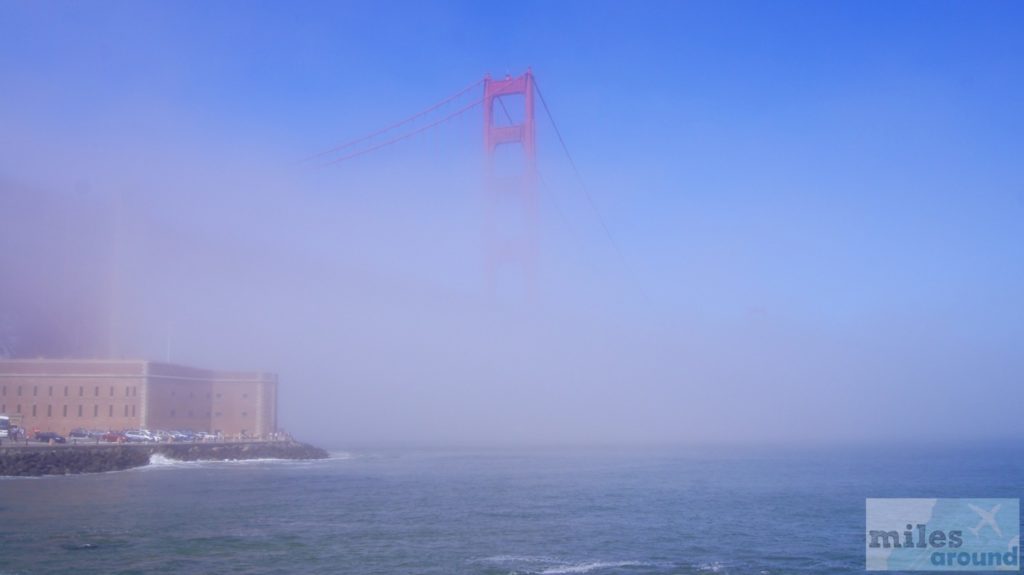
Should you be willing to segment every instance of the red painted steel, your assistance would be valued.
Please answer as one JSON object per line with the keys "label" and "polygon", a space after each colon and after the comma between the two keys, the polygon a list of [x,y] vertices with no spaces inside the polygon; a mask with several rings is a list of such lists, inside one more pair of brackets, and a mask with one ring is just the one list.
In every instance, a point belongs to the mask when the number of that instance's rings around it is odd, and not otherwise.
{"label": "red painted steel", "polygon": [[[508,76],[500,80],[494,80],[488,75],[483,79],[484,136],[486,184],[488,197],[487,252],[488,281],[493,294],[495,287],[497,271],[499,264],[517,262],[523,267],[527,291],[534,291],[537,253],[537,215],[538,209],[534,79],[531,69],[517,77]],[[500,196],[509,192],[518,197],[521,204],[524,223],[522,233],[514,237],[500,237],[495,228]],[[520,145],[524,156],[523,173],[499,180],[495,172],[496,154],[499,146]],[[500,99],[507,96],[522,96],[524,101],[523,120],[515,125],[509,115],[509,124],[499,124],[496,120],[496,105],[500,106],[503,114],[509,113]]]}

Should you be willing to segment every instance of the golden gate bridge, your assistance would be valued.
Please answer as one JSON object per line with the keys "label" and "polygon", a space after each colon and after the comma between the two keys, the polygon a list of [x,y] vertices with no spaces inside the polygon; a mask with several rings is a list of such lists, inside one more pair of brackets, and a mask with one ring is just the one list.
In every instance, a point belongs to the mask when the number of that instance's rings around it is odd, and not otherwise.
{"label": "golden gate bridge", "polygon": [[[389,148],[419,135],[441,127],[482,106],[484,174],[483,188],[487,198],[485,241],[487,256],[488,282],[493,286],[497,268],[506,263],[518,262],[527,277],[527,285],[534,286],[538,251],[537,229],[539,196],[538,184],[543,182],[537,167],[537,142],[536,103],[540,103],[581,190],[608,240],[621,259],[622,254],[596,202],[587,187],[580,171],[532,71],[528,70],[520,75],[494,79],[488,75],[456,92],[409,116],[305,158],[304,162],[316,168],[336,166]],[[495,222],[503,196],[511,196],[519,206],[524,231],[515,237],[503,237],[496,230]],[[522,160],[512,173],[498,173],[499,151],[508,147],[516,148]],[[520,102],[521,106],[510,111],[509,106]]]}

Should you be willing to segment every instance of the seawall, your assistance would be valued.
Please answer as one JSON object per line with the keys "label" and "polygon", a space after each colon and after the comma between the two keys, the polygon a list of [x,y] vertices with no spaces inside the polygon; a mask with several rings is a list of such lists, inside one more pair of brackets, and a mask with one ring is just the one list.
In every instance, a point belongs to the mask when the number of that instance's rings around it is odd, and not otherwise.
{"label": "seawall", "polygon": [[28,445],[0,447],[0,476],[31,476],[91,473],[121,470],[147,465],[152,454],[160,454],[171,459],[186,461],[216,460],[236,460],[269,458],[284,459],[323,459],[328,457],[326,450],[303,443],[288,441],[268,442],[134,444],[64,445]]}

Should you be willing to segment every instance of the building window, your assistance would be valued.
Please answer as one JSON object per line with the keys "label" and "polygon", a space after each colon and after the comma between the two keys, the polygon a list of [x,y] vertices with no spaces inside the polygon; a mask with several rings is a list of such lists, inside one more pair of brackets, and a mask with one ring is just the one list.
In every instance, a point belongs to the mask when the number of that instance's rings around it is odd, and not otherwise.
{"label": "building window", "polygon": [[32,415],[34,418],[37,414],[37,406],[34,404],[33,403],[32,410]]}
{"label": "building window", "polygon": [[137,387],[133,386],[132,389],[132,395],[133,397],[137,396]]}
{"label": "building window", "polygon": [[247,417],[247,412],[243,411],[242,413],[242,417]]}
{"label": "building window", "polygon": [[222,395],[221,393],[217,393],[216,396],[217,399],[219,399],[223,396]]}
{"label": "building window", "polygon": [[33,397],[38,396],[38,385],[34,385],[36,386],[33,386]]}
{"label": "building window", "polygon": [[108,417],[113,417],[113,405],[109,405],[108,412]]}
{"label": "building window", "polygon": [[215,413],[215,417],[220,417],[222,416],[222,412],[219,412],[219,411]]}
{"label": "building window", "polygon": [[98,405],[94,405],[94,412],[93,417],[98,417],[98,409],[99,409]]}
{"label": "building window", "polygon": [[64,395],[65,397],[69,395],[69,388],[70,387],[66,386],[64,388]]}
{"label": "building window", "polygon": [[94,396],[97,397],[98,397],[99,393],[99,386],[96,386],[94,390]]}
{"label": "building window", "polygon": [[62,413],[63,417],[65,417],[66,418],[68,414],[68,406],[65,404],[63,407]]}
{"label": "building window", "polygon": [[84,386],[80,386],[79,389],[79,396],[82,397],[84,396]]}
{"label": "building window", "polygon": [[126,397],[130,396],[130,387],[128,386],[126,386],[125,391],[125,395]]}
{"label": "building window", "polygon": [[78,405],[78,417],[82,417],[83,413],[83,407],[82,405]]}
{"label": "building window", "polygon": [[22,387],[23,386],[19,385],[17,391],[17,395],[20,397],[22,394]]}
{"label": "building window", "polygon": [[6,404],[2,404],[1,406],[0,404],[0,413],[5,413],[6,411]]}
{"label": "building window", "polygon": [[243,399],[247,399],[248,398],[248,394],[246,393],[243,394]]}
{"label": "building window", "polygon": [[129,413],[129,407],[130,406],[126,405],[124,407],[124,416],[127,417]]}
{"label": "building window", "polygon": [[47,408],[47,417],[52,417],[52,405],[48,405]]}
{"label": "building window", "polygon": [[170,412],[170,417],[175,417],[176,413],[177,412],[173,409],[171,409]]}
{"label": "building window", "polygon": [[113,397],[115,392],[114,390],[114,386],[110,386],[109,393],[110,397]]}
{"label": "building window", "polygon": [[7,387],[5,384],[2,388],[2,396],[6,396]]}
{"label": "building window", "polygon": [[16,407],[16,413],[20,414],[21,412],[21,406],[19,403]]}
{"label": "building window", "polygon": [[133,418],[136,414],[136,410],[135,405],[132,405],[131,408],[131,414]]}
{"label": "building window", "polygon": [[48,395],[52,397],[53,393],[53,387],[51,384],[48,388]]}

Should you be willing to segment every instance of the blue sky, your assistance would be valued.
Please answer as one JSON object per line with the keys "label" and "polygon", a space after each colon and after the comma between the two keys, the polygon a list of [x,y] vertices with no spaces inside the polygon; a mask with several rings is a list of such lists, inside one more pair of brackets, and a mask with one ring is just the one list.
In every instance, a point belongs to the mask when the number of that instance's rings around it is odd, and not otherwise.
{"label": "blue sky", "polygon": [[[601,372],[602,398],[589,407],[602,414],[624,400],[636,407],[635,421],[655,422],[628,437],[638,440],[685,440],[702,428],[717,439],[738,440],[760,434],[791,441],[822,421],[842,421],[835,438],[857,438],[856,426],[898,429],[898,408],[872,419],[852,397],[891,392],[899,399],[922,398],[921,433],[943,429],[948,415],[958,432],[1017,437],[1024,430],[1011,407],[1000,408],[986,423],[956,417],[956,406],[989,398],[1020,399],[1024,328],[1024,168],[1021,161],[1024,8],[1013,2],[544,2],[515,4],[408,2],[262,2],[72,3],[8,2],[0,10],[0,152],[0,177],[6,185],[69,191],[85,180],[96,190],[128,190],[157,232],[133,243],[142,262],[181,234],[227,260],[253,247],[273,263],[308,258],[314,268],[330,261],[340,285],[348,275],[402,288],[385,297],[372,287],[348,296],[359,305],[381,310],[396,329],[436,320],[425,308],[452,308],[451,347],[427,344],[451,379],[468,381],[457,352],[481,321],[473,185],[479,144],[479,119],[471,113],[434,140],[416,139],[358,163],[296,176],[293,161],[412,113],[482,77],[532,68],[622,255],[617,254],[573,179],[546,119],[540,119],[540,171],[552,183],[544,210],[544,293],[532,314],[563,319],[544,329],[527,322],[511,331],[540,329],[558,341],[574,341],[560,358],[530,347],[518,355],[491,350],[477,378],[519,361],[544,366],[522,376],[547,382],[575,425],[587,418],[570,405],[578,384],[561,383],[568,373]],[[160,297],[220,318],[226,333],[243,329],[248,306],[282,304],[274,318],[289,318],[284,302],[296,299],[283,287],[232,308],[198,284]],[[800,414],[791,426],[741,410],[753,422],[736,433],[698,416],[724,410],[734,396]],[[267,336],[268,367],[299,379],[325,374],[298,366],[331,356],[288,352],[289,347]],[[242,348],[216,353],[182,335],[181,361],[255,363]],[[364,437],[398,439],[432,429],[439,441],[459,434],[425,419],[394,432]],[[405,381],[406,375],[368,368],[331,374],[346,379]],[[161,312],[140,296],[137,332]],[[371,355],[393,346],[385,335],[357,345]],[[663,405],[676,403],[698,423],[680,425]],[[619,351],[619,364],[595,367],[588,357]],[[546,397],[540,392],[508,400],[523,409]],[[508,441],[537,439],[509,421]],[[216,277],[217,293],[234,293],[233,276]],[[479,398],[466,400],[467,410],[501,410]],[[551,424],[551,436],[580,441],[567,427]],[[239,202],[252,203],[244,225],[233,219]],[[379,409],[387,400],[368,394],[361,411]],[[136,354],[155,355],[162,345],[138,344]],[[407,310],[389,299],[410,300],[426,302]],[[431,355],[425,351],[419,371],[430,373]],[[632,390],[637,372],[652,382]],[[166,247],[188,267],[189,254]],[[287,228],[271,238],[258,230]],[[602,343],[580,344],[582,333]]]}

